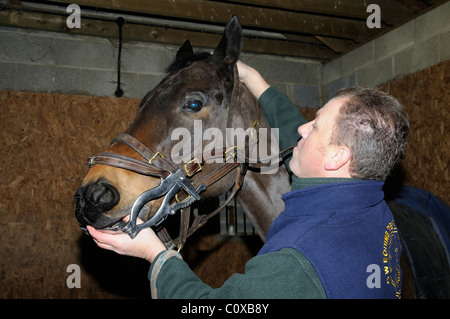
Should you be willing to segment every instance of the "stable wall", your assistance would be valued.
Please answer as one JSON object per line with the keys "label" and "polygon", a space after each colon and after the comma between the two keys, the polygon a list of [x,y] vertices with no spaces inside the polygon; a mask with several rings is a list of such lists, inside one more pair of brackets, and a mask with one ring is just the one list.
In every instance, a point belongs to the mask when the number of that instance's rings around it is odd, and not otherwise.
{"label": "stable wall", "polygon": [[[0,298],[96,298],[115,297],[113,283],[123,280],[124,274],[132,270],[134,261],[117,258],[110,259],[112,254],[96,250],[91,239],[84,238],[75,220],[73,197],[87,171],[85,164],[87,156],[105,149],[112,136],[124,130],[138,106],[138,100],[56,94],[0,91],[0,107],[2,115],[0,119],[1,134],[0,139],[1,146],[0,203]],[[69,289],[66,284],[67,268],[71,264],[81,265],[81,289]],[[91,278],[103,273],[111,277],[103,282]],[[111,267],[115,263],[119,268]],[[141,270],[144,277],[146,270]],[[133,295],[135,289],[130,289]],[[121,260],[125,262],[121,267]]]}
{"label": "stable wall", "polygon": [[400,78],[380,86],[380,89],[396,97],[405,108],[410,118],[411,127],[407,145],[404,153],[405,159],[401,161],[401,165],[404,184],[424,189],[438,196],[450,205],[450,111],[449,107],[450,97],[450,60],[441,63],[428,68]]}
{"label": "stable wall", "polygon": [[[4,27],[0,27],[0,90],[40,92],[114,97],[117,86],[117,67],[118,41],[88,36],[76,36],[68,34]],[[278,87],[300,106],[320,107],[320,90],[319,81],[321,64],[311,60],[252,54],[242,54],[241,58],[261,70],[269,81]],[[124,97],[133,98],[143,98],[148,91],[159,83],[165,75],[165,70],[176,56],[179,46],[131,42],[124,39],[121,58],[121,87],[124,92]],[[306,95],[298,93],[309,92]]]}
{"label": "stable wall", "polygon": [[409,21],[389,32],[324,65],[321,70],[321,79],[322,103],[327,102],[339,88],[352,86],[375,87],[406,75],[411,74],[450,59],[450,1],[416,18]]}

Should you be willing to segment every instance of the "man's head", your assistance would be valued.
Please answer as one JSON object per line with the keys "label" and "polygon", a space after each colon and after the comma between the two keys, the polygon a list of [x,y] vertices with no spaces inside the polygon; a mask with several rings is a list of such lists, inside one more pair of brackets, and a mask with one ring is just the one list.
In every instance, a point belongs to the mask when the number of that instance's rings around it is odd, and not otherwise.
{"label": "man's head", "polygon": [[406,145],[410,125],[407,115],[398,101],[391,96],[378,90],[355,87],[338,91],[333,99],[326,104],[317,112],[316,119],[299,127],[298,131],[303,137],[294,151],[290,166],[293,173],[299,177],[351,177],[363,179],[385,180],[399,159]]}

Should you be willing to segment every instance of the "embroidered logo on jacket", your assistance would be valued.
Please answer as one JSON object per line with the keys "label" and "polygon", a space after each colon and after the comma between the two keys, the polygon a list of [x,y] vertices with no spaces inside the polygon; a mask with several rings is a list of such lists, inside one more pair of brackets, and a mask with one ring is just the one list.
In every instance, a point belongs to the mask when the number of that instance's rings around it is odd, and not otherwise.
{"label": "embroidered logo on jacket", "polygon": [[400,256],[401,252],[400,245],[400,241],[399,237],[398,230],[393,220],[387,225],[384,236],[383,245],[383,266],[382,266],[386,281],[386,284],[394,286],[395,292],[395,296],[400,299],[401,295],[401,277]]}

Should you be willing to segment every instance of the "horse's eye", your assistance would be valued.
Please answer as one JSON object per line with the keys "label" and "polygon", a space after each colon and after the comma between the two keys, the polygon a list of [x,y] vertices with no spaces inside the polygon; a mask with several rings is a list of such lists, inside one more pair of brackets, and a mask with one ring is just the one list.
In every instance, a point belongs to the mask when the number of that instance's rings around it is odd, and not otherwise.
{"label": "horse's eye", "polygon": [[200,111],[203,105],[201,101],[197,100],[191,100],[184,104],[183,109],[188,110],[186,111],[196,112]]}

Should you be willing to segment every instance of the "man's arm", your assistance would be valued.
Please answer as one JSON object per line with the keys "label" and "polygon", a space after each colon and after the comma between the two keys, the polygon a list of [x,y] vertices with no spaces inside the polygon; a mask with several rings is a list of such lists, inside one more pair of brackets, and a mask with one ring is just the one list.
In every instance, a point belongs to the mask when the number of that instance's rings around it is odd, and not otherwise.
{"label": "man's arm", "polygon": [[152,294],[152,298],[164,299],[168,298],[183,299],[200,299],[204,298],[223,299],[274,299],[281,298],[285,299],[292,298],[327,298],[318,276],[312,264],[299,252],[291,248],[286,248],[277,252],[256,256],[248,261],[243,274],[235,273],[219,288],[215,289],[202,282],[176,252],[172,251],[163,252],[154,261],[149,272],[149,277]]}
{"label": "man's arm", "polygon": [[[240,79],[258,100],[261,106],[263,112],[272,128],[279,128],[279,145],[281,150],[296,144],[301,137],[297,128],[307,122],[296,106],[291,102],[287,96],[274,87],[269,85],[257,70],[239,61],[237,63]],[[285,165],[290,173],[289,162],[292,156],[289,155],[285,157]]]}
{"label": "man's arm", "polygon": [[132,240],[128,234],[95,229],[88,225],[88,230],[99,247],[114,251],[120,254],[142,258],[152,263],[149,273],[150,284],[153,298],[254,298],[326,298],[321,282],[312,264],[299,252],[290,248],[286,248],[274,253],[265,254],[254,257],[247,262],[244,274],[234,274],[219,288],[215,289],[203,283],[176,251],[167,250],[151,228],[145,228]]}

